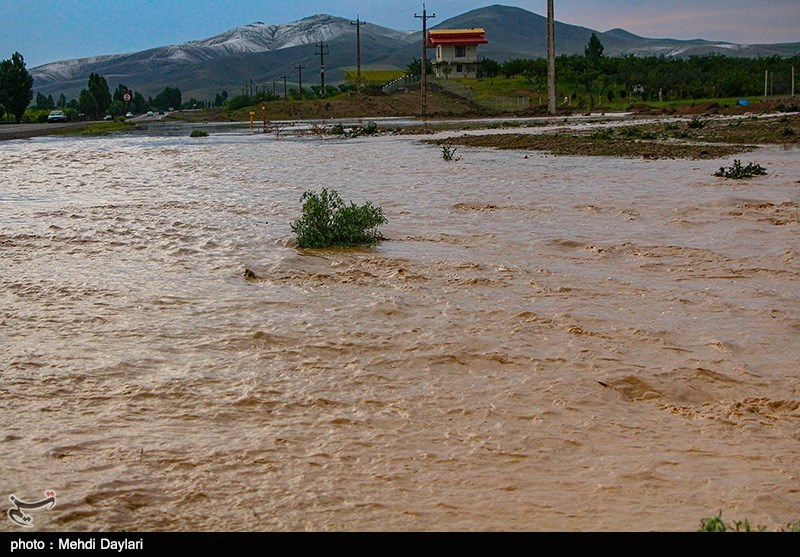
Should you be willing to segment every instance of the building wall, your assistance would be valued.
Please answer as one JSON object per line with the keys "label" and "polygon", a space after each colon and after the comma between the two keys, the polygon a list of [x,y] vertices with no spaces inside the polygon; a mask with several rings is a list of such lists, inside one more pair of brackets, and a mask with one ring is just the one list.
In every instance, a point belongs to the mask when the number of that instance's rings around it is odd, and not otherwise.
{"label": "building wall", "polygon": [[435,66],[436,76],[440,78],[445,78],[444,68],[449,66],[450,70],[449,77],[458,78],[473,78],[477,77],[477,67],[478,61],[477,46],[473,45],[469,45],[463,46],[463,56],[456,56],[457,52],[456,45],[438,45],[436,49]]}
{"label": "building wall", "polygon": [[475,45],[464,46],[464,56],[456,57],[456,45],[440,45],[436,47],[436,63],[447,62],[452,64],[455,63],[478,63],[477,48]]}

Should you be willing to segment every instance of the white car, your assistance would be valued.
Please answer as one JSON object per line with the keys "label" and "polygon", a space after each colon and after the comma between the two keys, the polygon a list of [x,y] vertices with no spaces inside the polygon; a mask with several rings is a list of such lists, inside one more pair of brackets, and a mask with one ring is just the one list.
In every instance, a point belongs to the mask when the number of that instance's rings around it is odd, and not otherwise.
{"label": "white car", "polygon": [[48,123],[61,122],[68,122],[68,117],[64,112],[60,110],[51,111],[48,117]]}
{"label": "white car", "polygon": [[133,113],[129,112],[127,113],[126,113],[125,117],[128,118],[129,118],[133,117]]}

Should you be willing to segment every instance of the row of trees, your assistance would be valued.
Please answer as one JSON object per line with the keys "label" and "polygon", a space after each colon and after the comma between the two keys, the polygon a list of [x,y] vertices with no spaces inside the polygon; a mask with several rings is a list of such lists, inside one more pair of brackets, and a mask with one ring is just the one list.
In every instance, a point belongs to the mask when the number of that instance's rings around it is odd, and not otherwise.
{"label": "row of trees", "polygon": [[[604,48],[600,40],[593,33],[583,55],[565,55],[557,58],[557,72],[560,90],[569,92],[574,96],[584,93],[594,96],[602,95],[611,100],[617,96],[624,97],[633,94],[643,100],[670,100],[763,95],[765,70],[770,74],[770,93],[786,94],[790,91],[791,67],[800,65],[800,56],[789,57],[771,56],[752,59],[727,57],[722,55],[693,56],[688,58],[673,58],[661,56],[642,56],[607,57],[603,55]],[[513,59],[501,63],[485,58],[480,64],[478,77],[494,77],[500,75],[507,77],[521,76],[536,88],[545,89],[547,81],[547,61],[543,59]]]}
{"label": "row of trees", "polygon": [[33,97],[33,78],[27,70],[23,57],[19,52],[15,52],[10,59],[0,61],[0,118],[7,114],[14,117],[16,122],[20,123],[25,112]]}

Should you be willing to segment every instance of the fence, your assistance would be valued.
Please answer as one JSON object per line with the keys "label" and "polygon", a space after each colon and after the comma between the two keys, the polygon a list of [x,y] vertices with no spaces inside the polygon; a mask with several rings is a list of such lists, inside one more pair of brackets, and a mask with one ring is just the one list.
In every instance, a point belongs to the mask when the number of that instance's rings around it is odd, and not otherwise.
{"label": "fence", "polygon": [[397,93],[401,89],[420,82],[420,77],[415,75],[410,75],[406,74],[387,83],[382,89],[387,94],[392,95]]}
{"label": "fence", "polygon": [[[430,86],[470,101],[478,105],[494,111],[507,112],[519,112],[531,109],[530,97],[516,97],[502,96],[486,98],[479,98],[471,88],[455,81],[431,78]],[[420,77],[415,75],[404,75],[403,77],[395,79],[382,88],[385,93],[391,95],[396,94],[399,90],[420,83]]]}
{"label": "fence", "polygon": [[432,83],[440,89],[451,94],[464,98],[476,104],[495,111],[511,112],[524,111],[529,109],[531,105],[529,97],[513,97],[503,96],[484,98],[479,98],[477,94],[470,88],[458,82],[448,80],[436,79]]}

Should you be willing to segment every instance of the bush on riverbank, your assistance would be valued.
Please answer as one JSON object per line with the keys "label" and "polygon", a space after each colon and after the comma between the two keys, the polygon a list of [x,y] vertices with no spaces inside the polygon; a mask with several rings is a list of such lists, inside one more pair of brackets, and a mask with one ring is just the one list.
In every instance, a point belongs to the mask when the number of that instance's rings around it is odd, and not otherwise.
{"label": "bush on riverbank", "polygon": [[381,208],[373,206],[370,202],[360,206],[351,203],[347,206],[336,191],[323,188],[322,192],[308,191],[302,195],[302,217],[291,224],[291,228],[297,235],[297,245],[301,248],[319,248],[339,246],[372,245],[383,239],[378,230],[379,226],[388,222]]}
{"label": "bush on riverbank", "polygon": [[190,133],[190,137],[193,138],[204,138],[209,136],[208,132],[202,130],[196,129]]}

